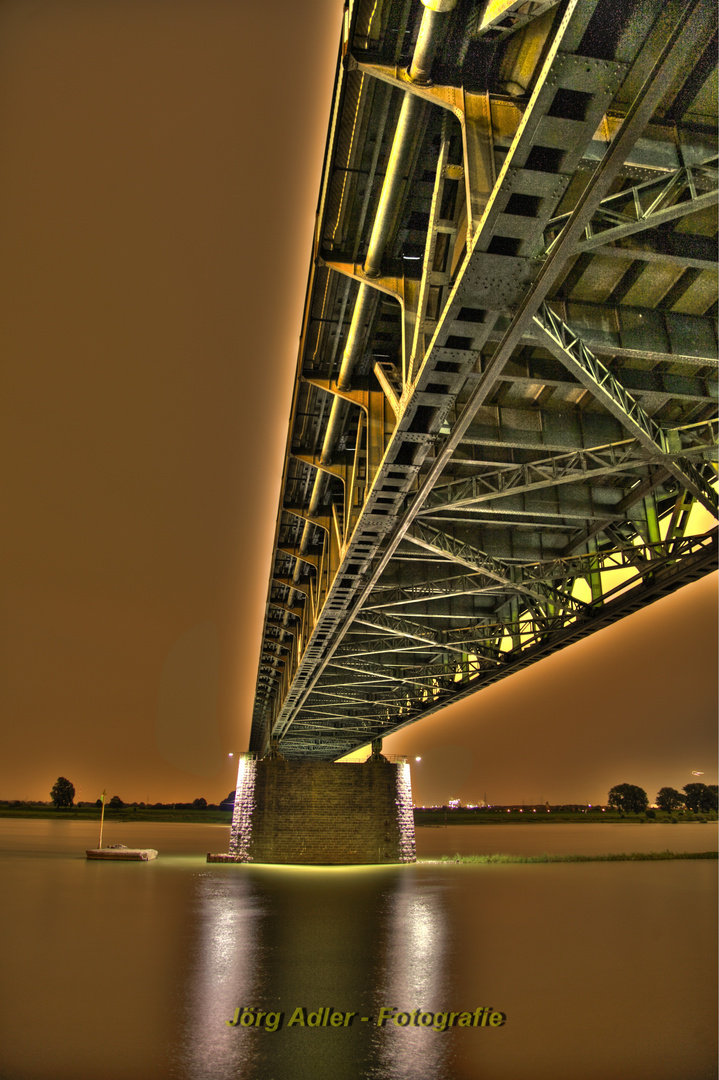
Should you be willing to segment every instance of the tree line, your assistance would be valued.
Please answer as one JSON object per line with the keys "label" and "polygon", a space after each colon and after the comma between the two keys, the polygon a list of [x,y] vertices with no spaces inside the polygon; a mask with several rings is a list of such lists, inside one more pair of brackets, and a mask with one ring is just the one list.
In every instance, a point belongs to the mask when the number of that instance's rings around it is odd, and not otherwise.
{"label": "tree line", "polygon": [[[718,786],[695,782],[684,786],[682,792],[670,786],[661,787],[656,797],[656,804],[659,809],[668,813],[686,809],[696,813],[716,812],[718,808]],[[611,788],[608,795],[608,807],[626,813],[645,813],[649,807],[649,800],[646,791],[637,785],[622,783]],[[73,806],[75,787],[67,778],[59,776],[50,793],[54,807],[60,808]],[[147,804],[148,809],[211,809],[204,798],[197,798],[192,803]],[[109,809],[121,809],[126,805],[119,796],[115,795],[106,803]],[[99,810],[103,802],[99,798],[95,804]]]}
{"label": "tree line", "polygon": [[[686,809],[696,813],[716,812],[718,808],[718,786],[696,782],[685,785],[682,792],[672,787],[666,786],[660,789],[656,797],[656,804],[659,809],[668,813]],[[611,808],[627,813],[644,813],[649,807],[648,796],[643,789],[635,785],[624,783],[611,788],[608,795],[608,804]]]}
{"label": "tree line", "polygon": [[[132,805],[150,809],[191,809],[195,810],[208,809],[218,809],[213,805],[208,805],[207,801],[201,797],[189,803],[177,803],[165,804],[161,803],[151,804],[126,804],[118,795],[114,795],[105,803],[108,809],[122,809],[127,805]],[[53,804],[57,808],[67,808],[73,806],[75,794],[75,786],[66,778],[60,775],[49,793]],[[102,804],[102,799],[97,799],[94,805],[100,810]]]}

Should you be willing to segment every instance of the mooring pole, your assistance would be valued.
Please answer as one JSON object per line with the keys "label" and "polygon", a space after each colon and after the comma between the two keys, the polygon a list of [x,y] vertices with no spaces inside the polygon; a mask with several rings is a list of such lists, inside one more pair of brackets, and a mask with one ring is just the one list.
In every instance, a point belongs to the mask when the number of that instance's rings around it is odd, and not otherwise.
{"label": "mooring pole", "polygon": [[101,796],[101,815],[100,830],[98,848],[101,849],[102,847],[102,839],[104,819],[105,799],[106,793],[104,789]]}

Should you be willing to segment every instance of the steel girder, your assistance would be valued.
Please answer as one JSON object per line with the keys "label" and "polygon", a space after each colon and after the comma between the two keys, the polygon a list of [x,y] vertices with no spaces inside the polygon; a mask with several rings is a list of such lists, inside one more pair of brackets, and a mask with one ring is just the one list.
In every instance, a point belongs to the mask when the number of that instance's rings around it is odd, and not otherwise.
{"label": "steel girder", "polygon": [[[424,7],[415,0],[352,0],[335,91],[302,335],[250,745],[262,753],[274,736],[287,757],[332,759],[444,707],[708,572],[716,566],[716,534],[696,532],[691,508],[698,502],[715,514],[717,361],[715,236],[716,138],[705,112],[715,11],[710,2],[644,4],[640,17],[618,1],[573,0],[533,8],[534,19],[503,0],[478,18],[468,5],[444,2],[420,28]],[[396,136],[415,97],[412,126]],[[701,79],[691,67],[697,49],[703,56]]]}

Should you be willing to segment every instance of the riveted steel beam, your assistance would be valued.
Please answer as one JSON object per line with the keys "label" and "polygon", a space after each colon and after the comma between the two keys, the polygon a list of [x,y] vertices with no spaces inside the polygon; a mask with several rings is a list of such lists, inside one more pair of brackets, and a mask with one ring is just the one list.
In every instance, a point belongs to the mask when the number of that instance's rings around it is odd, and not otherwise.
{"label": "riveted steel beam", "polygon": [[476,17],[476,26],[473,30],[473,36],[480,38],[485,37],[491,40],[501,39],[523,28],[556,6],[559,0],[536,0],[528,3],[524,0],[488,0],[481,15]]}

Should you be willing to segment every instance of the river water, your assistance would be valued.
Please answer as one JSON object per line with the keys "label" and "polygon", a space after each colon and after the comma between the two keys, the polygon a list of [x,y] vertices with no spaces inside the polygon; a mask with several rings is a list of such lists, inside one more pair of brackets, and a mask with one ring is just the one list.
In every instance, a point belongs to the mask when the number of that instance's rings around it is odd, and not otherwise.
{"label": "river water", "polygon": [[[104,842],[157,847],[161,858],[147,865],[86,862],[83,851],[97,842],[96,827],[78,821],[0,821],[2,976],[0,980],[0,1079],[5,1080],[433,1080],[701,1080],[716,1077],[716,863],[711,861],[480,865],[422,863],[411,866],[355,868],[291,868],[206,864],[205,852],[226,850],[230,831],[225,826],[113,825]],[[418,830],[418,856],[496,851],[528,854],[648,850],[717,850],[715,825],[621,825],[460,826]],[[245,1006],[282,1015],[275,1030],[226,1024]],[[409,1013],[409,1026],[376,1023],[382,1008]],[[340,1012],[342,1026],[311,1026]],[[457,1012],[453,1027],[443,1030],[440,1015]],[[425,1029],[411,1023],[414,1010],[424,1014]]]}

